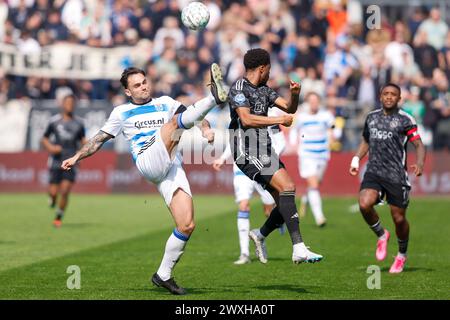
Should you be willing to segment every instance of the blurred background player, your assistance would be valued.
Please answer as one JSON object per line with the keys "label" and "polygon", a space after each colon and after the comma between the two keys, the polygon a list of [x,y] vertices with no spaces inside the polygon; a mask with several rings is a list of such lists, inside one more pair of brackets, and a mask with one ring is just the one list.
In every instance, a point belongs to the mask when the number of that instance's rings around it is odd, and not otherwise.
{"label": "blurred background player", "polygon": [[[237,224],[240,248],[240,257],[233,263],[239,265],[251,262],[249,251],[250,211],[250,200],[254,192],[257,191],[263,204],[263,210],[266,217],[268,217],[273,209],[275,204],[273,197],[268,191],[263,189],[262,186],[248,177],[233,162],[233,171],[234,175],[233,184],[235,195],[235,200],[238,205]],[[276,153],[279,155],[285,150],[286,143],[284,135],[279,125],[275,125],[269,128],[272,141],[272,145]],[[220,157],[214,161],[213,166],[215,170],[220,171],[222,166],[231,155],[231,149],[228,143],[226,149]],[[280,235],[285,233],[284,224],[279,227]],[[269,112],[273,114],[274,110]]]}
{"label": "blurred background player", "polygon": [[230,142],[235,162],[239,169],[250,178],[260,184],[273,195],[276,205],[269,217],[261,228],[250,231],[249,236],[254,241],[256,248],[256,254],[261,263],[267,263],[267,252],[265,244],[265,239],[271,232],[285,223],[293,244],[292,261],[296,263],[320,261],[323,257],[309,250],[305,245],[300,232],[298,215],[295,202],[295,184],[282,163],[271,144],[271,140],[267,128],[276,125],[291,126],[294,116],[287,114],[271,118],[267,116],[269,108],[276,107],[285,112],[293,114],[297,111],[300,91],[300,84],[290,80],[290,101],[288,102],[267,85],[271,67],[269,54],[266,50],[258,48],[247,50],[244,58],[245,76],[237,81],[231,86],[229,94],[230,114],[231,119],[229,127],[231,131]]}
{"label": "blurred background player", "polygon": [[398,273],[402,272],[406,262],[409,236],[409,224],[405,217],[409,201],[409,194],[411,187],[408,177],[406,159],[407,143],[412,142],[416,149],[416,164],[411,166],[416,176],[422,175],[425,158],[425,148],[418,133],[415,119],[409,114],[398,108],[398,104],[401,98],[401,89],[396,84],[388,83],[382,89],[380,95],[381,108],[369,113],[366,119],[363,134],[363,139],[356,154],[353,158],[350,167],[350,175],[357,176],[359,169],[359,162],[369,151],[369,158],[366,171],[360,188],[359,201],[360,210],[365,220],[378,238],[376,253],[376,257],[380,262],[387,257],[387,245],[391,234],[382,225],[374,206],[385,194],[387,202],[390,206],[392,218],[395,224],[399,250],[389,271],[391,273]]}
{"label": "blurred background player", "polygon": [[[105,142],[121,133],[131,142],[131,152],[137,168],[146,179],[156,185],[172,215],[176,226],[166,243],[165,252],[160,266],[157,272],[153,274],[151,280],[155,285],[166,289],[173,294],[182,295],[186,293],[185,289],[179,286],[172,276],[172,270],[181,257],[187,242],[195,227],[193,206],[191,190],[183,168],[181,156],[177,151],[179,140],[176,135],[181,130],[188,129],[194,126],[195,122],[202,120],[213,107],[226,101],[227,94],[222,85],[222,75],[218,64],[212,64],[210,69],[211,79],[211,94],[187,108],[177,101],[167,96],[152,98],[150,84],[143,70],[131,67],[124,70],[121,77],[121,82],[130,101],[125,104],[115,107],[106,123],[96,135],[85,144],[83,148],[72,157],[63,162],[62,168],[69,171],[76,163],[98,151]],[[211,143],[214,139],[213,132],[206,121],[202,121],[202,133]]]}
{"label": "blurred background player", "polygon": [[74,116],[74,112],[76,103],[75,97],[71,89],[67,87],[61,87],[56,92],[56,100],[61,109],[61,113],[53,116],[45,131],[44,135],[41,141],[43,146],[49,153],[48,165],[49,169],[49,183],[48,190],[50,207],[54,208],[57,203],[56,215],[53,223],[55,227],[60,227],[68,201],[69,195],[76,178],[76,168],[70,171],[66,171],[61,168],[62,160],[75,153],[78,148],[86,142],[85,135],[85,129],[82,119]]}
{"label": "blurred background player", "polygon": [[326,226],[326,219],[322,207],[322,201],[319,189],[330,158],[330,145],[335,139],[339,139],[342,134],[342,129],[336,129],[334,125],[335,119],[331,112],[322,109],[320,96],[314,92],[309,92],[305,97],[304,111],[298,112],[290,131],[289,138],[291,145],[298,145],[298,165],[300,176],[307,180],[307,193],[303,195],[299,214],[301,218],[306,215],[307,204],[310,205],[316,224],[320,227]]}

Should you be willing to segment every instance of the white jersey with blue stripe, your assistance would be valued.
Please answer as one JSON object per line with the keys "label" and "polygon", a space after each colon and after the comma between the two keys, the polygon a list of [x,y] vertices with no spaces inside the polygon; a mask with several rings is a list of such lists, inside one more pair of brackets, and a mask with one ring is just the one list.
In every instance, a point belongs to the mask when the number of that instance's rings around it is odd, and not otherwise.
{"label": "white jersey with blue stripe", "polygon": [[328,129],[332,128],[335,120],[334,116],[330,112],[321,110],[314,114],[308,112],[300,113],[297,118],[294,127],[291,129],[293,134],[300,137],[299,142],[298,153],[301,158],[322,159],[328,160],[330,156],[329,140]]}
{"label": "white jersey with blue stripe", "polygon": [[120,105],[114,108],[105,124],[100,130],[115,137],[121,133],[130,141],[131,152],[135,160],[140,150],[148,140],[149,138],[153,137],[158,130],[173,117],[176,111],[180,107],[181,103],[167,96],[152,99],[144,105],[138,105],[130,102],[126,104]]}

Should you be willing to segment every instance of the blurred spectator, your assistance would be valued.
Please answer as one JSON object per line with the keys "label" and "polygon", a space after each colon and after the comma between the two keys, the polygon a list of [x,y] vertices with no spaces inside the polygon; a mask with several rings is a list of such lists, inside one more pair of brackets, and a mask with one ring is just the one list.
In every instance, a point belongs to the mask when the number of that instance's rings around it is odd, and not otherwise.
{"label": "blurred spectator", "polygon": [[283,41],[286,36],[287,32],[282,21],[282,12],[278,12],[269,18],[269,26],[265,35],[265,39],[271,42],[272,50],[277,55],[281,50],[281,46]]}
{"label": "blurred spectator", "polygon": [[8,5],[6,2],[6,0],[0,0],[0,42],[3,42],[5,37],[6,29],[5,24],[8,17],[8,12],[9,10]]}
{"label": "blurred spectator", "polygon": [[155,32],[152,21],[150,18],[143,16],[139,21],[139,25],[138,29],[139,35],[140,38],[151,39],[153,39],[155,34]]}
{"label": "blurred spectator", "polygon": [[300,76],[297,72],[297,78],[291,79],[295,81],[300,81],[302,85],[301,96],[302,98],[306,96],[309,92],[313,92],[317,93],[320,97],[324,97],[325,95],[325,83],[318,77],[318,73],[316,69],[317,68],[311,67],[306,70],[306,74],[304,77]]}
{"label": "blurred spectator", "polygon": [[[450,34],[438,8],[432,8],[427,20],[423,7],[401,8],[397,10],[382,10],[381,29],[366,29],[363,18],[364,7],[358,0],[299,0],[273,1],[239,0],[204,1],[210,11],[210,21],[206,29],[193,32],[180,23],[180,9],[191,0],[0,0],[0,40],[9,53],[13,44],[19,53],[30,54],[27,61],[35,65],[40,52],[53,52],[42,48],[58,43],[79,44],[97,48],[124,47],[113,50],[119,54],[120,67],[135,66],[145,68],[152,82],[153,95],[168,94],[190,103],[207,91],[204,85],[209,79],[209,64],[218,61],[224,72],[225,81],[232,83],[244,73],[242,57],[250,47],[262,47],[270,52],[272,65],[270,83],[282,96],[289,97],[288,79],[302,82],[301,99],[307,92],[314,91],[320,94],[329,108],[356,132],[361,129],[358,120],[364,112],[378,105],[379,87],[390,81],[398,82],[404,93],[404,109],[413,114],[424,127],[423,131],[435,135],[428,140],[437,148],[443,148],[447,139],[449,106],[448,81],[450,77]],[[91,80],[30,77],[2,74],[0,69],[0,102],[14,98],[53,99],[55,90],[62,86],[69,86],[82,100],[106,99],[115,105],[125,100],[118,79],[95,79]],[[356,147],[355,141],[344,140],[343,149]],[[359,135],[347,134],[346,139]]]}
{"label": "blurred spectator", "polygon": [[429,18],[421,23],[418,30],[419,32],[424,31],[427,35],[427,42],[437,50],[440,50],[444,45],[446,34],[447,36],[448,28],[447,23],[441,20],[441,16],[439,8],[432,8],[430,12]]}
{"label": "blurred spectator", "polygon": [[[83,9],[84,5],[82,0],[68,0],[63,3],[61,14],[61,20],[65,25],[71,32],[79,32],[81,26],[81,22],[83,15]],[[120,2],[119,0],[115,2]]]}
{"label": "blurred spectator", "polygon": [[32,39],[31,32],[28,30],[23,30],[21,34],[20,38],[17,42],[17,46],[19,51],[23,54],[38,54],[41,52],[41,48],[37,40],[33,38]]}
{"label": "blurred spectator", "polygon": [[434,77],[435,83],[431,93],[433,99],[431,102],[431,106],[434,111],[436,115],[436,120],[434,144],[435,149],[440,149],[445,148],[450,149],[450,89],[449,82],[443,71],[439,69],[435,69],[434,73]]}
{"label": "blurred spectator", "polygon": [[438,55],[436,49],[432,46],[428,44],[427,37],[427,33],[422,30],[417,33],[414,39],[414,59],[418,64],[422,73],[425,78],[431,78],[434,69],[438,67]]}
{"label": "blurred spectator", "polygon": [[[405,63],[411,58],[413,58],[413,51],[411,47],[406,43],[404,33],[400,32],[397,32],[393,41],[390,42],[386,47],[384,51],[384,55],[386,56],[394,71],[401,71],[405,67]],[[407,55],[406,60],[404,55]]]}
{"label": "blurred spectator", "polygon": [[408,21],[408,27],[411,32],[411,37],[415,37],[417,29],[419,28],[420,24],[424,21],[426,17],[421,7],[417,7],[413,9],[413,14],[409,16]]}
{"label": "blurred spectator", "polygon": [[405,101],[402,105],[402,109],[413,116],[417,122],[419,132],[421,136],[422,141],[427,147],[431,146],[432,140],[432,132],[427,128],[423,125],[424,117],[426,112],[426,108],[424,102],[420,98],[420,88],[416,86],[412,86],[409,91],[402,92]]}
{"label": "blurred spectator", "polygon": [[155,65],[159,76],[167,75],[171,75],[173,77],[178,77],[179,73],[179,69],[177,64],[176,63],[176,51],[170,48],[168,48],[162,53],[160,57],[156,60]]}
{"label": "blurred spectator", "polygon": [[[327,84],[331,85],[332,84],[337,85],[339,89],[339,87],[344,87],[347,81],[353,72],[353,68],[357,67],[358,63],[354,57],[354,56],[343,50],[337,47],[336,43],[333,41],[329,41],[327,46],[325,58],[324,65],[323,77]],[[341,47],[345,47],[347,39],[342,39]]]}
{"label": "blurred spectator", "polygon": [[309,68],[315,68],[319,60],[316,54],[311,51],[309,45],[307,36],[300,35],[297,39],[297,48],[296,53],[293,64],[293,68],[300,68],[304,70],[304,72]]}
{"label": "blurred spectator", "polygon": [[48,15],[48,19],[45,26],[45,30],[47,30],[50,38],[55,42],[68,40],[69,36],[69,31],[67,27],[62,23],[61,18],[60,12],[57,10],[51,10]]}
{"label": "blurred spectator", "polygon": [[174,40],[174,45],[175,49],[179,49],[183,47],[184,43],[184,35],[180,28],[179,29],[179,24],[177,19],[173,17],[166,17],[163,23],[163,27],[157,30],[154,41],[154,54],[157,55],[161,54],[167,48],[165,44],[165,39],[170,38]]}
{"label": "blurred spectator", "polygon": [[208,24],[206,28],[213,31],[218,29],[220,25],[221,21],[221,15],[222,15],[220,7],[213,1],[207,0],[203,3],[207,6],[210,13],[210,19]]}
{"label": "blurred spectator", "polygon": [[420,88],[416,86],[412,86],[408,92],[403,93],[406,97],[405,101],[402,106],[402,109],[414,117],[418,124],[423,125],[423,119],[426,110],[424,102],[420,98]]}
{"label": "blurred spectator", "polygon": [[90,8],[84,8],[80,26],[79,37],[81,41],[87,41],[91,38],[95,38],[100,40],[100,46],[108,46],[111,44],[112,36],[112,26],[109,17],[110,14],[109,9],[103,1],[95,1],[94,3],[95,5]]}
{"label": "blurred spectator", "polygon": [[337,36],[343,32],[347,24],[347,13],[346,9],[340,0],[330,2],[331,8],[327,12],[326,16],[330,27],[330,31],[333,36]]}
{"label": "blurred spectator", "polygon": [[372,106],[377,96],[377,90],[376,83],[373,77],[372,68],[367,62],[362,65],[361,75],[358,82],[356,87],[357,91],[356,100],[362,107],[368,106]]}
{"label": "blurred spectator", "polygon": [[27,7],[25,0],[19,0],[16,6],[12,6],[12,3],[9,12],[9,16],[8,18],[12,23],[15,28],[20,30],[24,28],[25,26],[26,21],[30,12],[28,8]]}
{"label": "blurred spectator", "polygon": [[439,56],[439,65],[441,69],[445,72],[448,79],[450,79],[450,30],[447,34],[446,41],[444,46],[439,53],[438,58]]}

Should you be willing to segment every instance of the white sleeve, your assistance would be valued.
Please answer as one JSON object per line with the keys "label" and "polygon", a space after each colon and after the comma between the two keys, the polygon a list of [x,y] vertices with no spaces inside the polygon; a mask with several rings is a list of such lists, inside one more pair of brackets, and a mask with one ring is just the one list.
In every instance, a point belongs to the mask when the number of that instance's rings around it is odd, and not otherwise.
{"label": "white sleeve", "polygon": [[121,133],[122,129],[122,120],[119,113],[116,108],[111,112],[111,113],[107,121],[104,125],[100,130],[111,135],[115,137]]}
{"label": "white sleeve", "polygon": [[168,96],[164,96],[164,102],[167,103],[168,107],[168,111],[171,117],[174,115],[177,110],[181,105],[181,104],[179,101],[175,100],[172,98]]}

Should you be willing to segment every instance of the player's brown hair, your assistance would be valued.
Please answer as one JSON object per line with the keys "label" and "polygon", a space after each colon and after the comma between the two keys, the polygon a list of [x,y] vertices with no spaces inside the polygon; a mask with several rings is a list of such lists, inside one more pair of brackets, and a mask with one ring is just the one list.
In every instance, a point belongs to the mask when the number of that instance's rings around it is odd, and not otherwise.
{"label": "player's brown hair", "polygon": [[131,67],[127,68],[123,71],[121,76],[120,81],[123,87],[126,89],[128,88],[128,77],[134,74],[141,74],[144,76],[146,76],[146,74],[144,70],[134,67]]}

